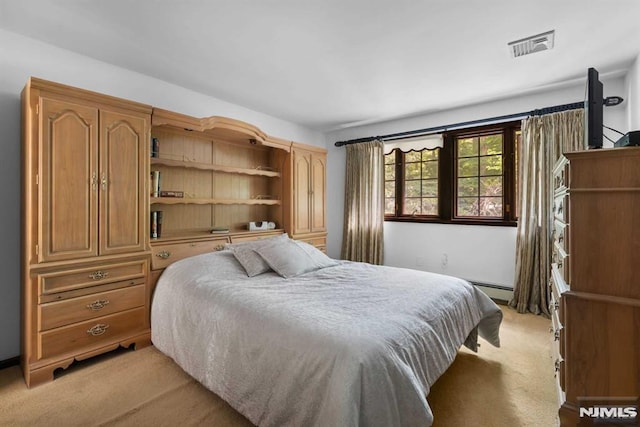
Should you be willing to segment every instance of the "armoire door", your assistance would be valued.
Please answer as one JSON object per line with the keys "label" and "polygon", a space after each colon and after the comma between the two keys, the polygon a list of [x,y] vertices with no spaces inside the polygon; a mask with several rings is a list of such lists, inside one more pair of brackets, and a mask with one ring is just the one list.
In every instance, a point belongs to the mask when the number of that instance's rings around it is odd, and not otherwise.
{"label": "armoire door", "polygon": [[100,195],[100,227],[99,238],[101,255],[140,251],[145,249],[145,234],[147,230],[147,205],[146,192],[148,177],[147,167],[148,157],[148,119],[142,114],[116,112],[102,109],[100,113],[100,168],[99,173]]}
{"label": "armoire door", "polygon": [[55,261],[96,256],[98,252],[97,238],[98,180],[98,112],[97,108],[62,100],[50,98],[45,95],[39,99],[40,166],[36,184],[39,188],[39,219],[38,258],[39,262]]}
{"label": "armoire door", "polygon": [[311,232],[319,232],[326,231],[325,209],[326,191],[326,157],[313,154],[311,160],[311,172],[312,174],[311,179]]}
{"label": "armoire door", "polygon": [[311,186],[311,172],[312,168],[311,159],[311,154],[303,151],[295,150],[292,152],[293,158],[293,185],[294,189],[293,194],[293,235],[298,234],[309,233],[311,230]]}

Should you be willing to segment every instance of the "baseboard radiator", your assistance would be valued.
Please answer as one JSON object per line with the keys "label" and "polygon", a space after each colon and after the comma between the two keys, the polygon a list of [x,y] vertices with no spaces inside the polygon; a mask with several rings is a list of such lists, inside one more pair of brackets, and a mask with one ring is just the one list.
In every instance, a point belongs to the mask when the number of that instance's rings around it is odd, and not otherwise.
{"label": "baseboard radiator", "polygon": [[484,291],[487,295],[497,302],[506,303],[513,297],[513,288],[502,285],[487,283],[480,282],[472,280],[468,280],[470,283]]}

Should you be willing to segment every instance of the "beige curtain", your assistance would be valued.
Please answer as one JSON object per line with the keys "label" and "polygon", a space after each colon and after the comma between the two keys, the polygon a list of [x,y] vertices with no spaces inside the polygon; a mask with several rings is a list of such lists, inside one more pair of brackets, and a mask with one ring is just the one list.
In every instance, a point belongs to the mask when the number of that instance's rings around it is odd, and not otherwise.
{"label": "beige curtain", "polygon": [[344,223],[342,251],[342,258],[348,260],[366,262],[374,264],[382,264],[383,260],[384,191],[384,147],[381,141],[346,145],[346,165]]}
{"label": "beige curtain", "polygon": [[519,213],[516,244],[516,267],[513,299],[508,304],[521,313],[528,312],[549,315],[548,302],[548,284],[551,268],[553,217],[552,211],[553,195],[553,178],[552,173],[554,165],[563,152],[581,150],[584,146],[584,109],[578,109],[525,119],[522,123],[522,142],[520,146],[518,168],[519,195],[518,199]]}

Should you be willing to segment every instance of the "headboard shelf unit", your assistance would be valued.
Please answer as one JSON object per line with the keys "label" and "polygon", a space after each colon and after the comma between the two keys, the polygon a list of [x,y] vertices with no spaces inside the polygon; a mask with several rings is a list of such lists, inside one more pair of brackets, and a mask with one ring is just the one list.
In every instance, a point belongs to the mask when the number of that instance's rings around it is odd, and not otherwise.
{"label": "headboard shelf unit", "polygon": [[162,211],[161,235],[187,236],[194,230],[210,230],[215,227],[229,228],[230,233],[247,232],[247,224],[252,221],[265,221],[274,222],[278,228],[283,226],[283,199],[284,195],[282,174],[292,142],[270,137],[256,127],[241,121],[222,117],[195,118],[159,109],[153,109],[151,137],[155,139],[153,155],[150,159],[150,170],[159,176],[159,191],[176,192],[183,197],[166,197],[159,193],[154,194],[153,181],[149,202],[151,211]]}

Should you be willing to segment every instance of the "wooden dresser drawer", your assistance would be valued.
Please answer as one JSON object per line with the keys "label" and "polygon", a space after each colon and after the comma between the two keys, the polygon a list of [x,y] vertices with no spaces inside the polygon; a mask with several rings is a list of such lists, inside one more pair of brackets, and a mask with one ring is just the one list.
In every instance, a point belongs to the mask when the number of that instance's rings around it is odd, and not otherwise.
{"label": "wooden dresser drawer", "polygon": [[569,263],[569,255],[560,244],[556,240],[553,245],[552,261],[556,266],[560,274],[564,281],[564,283],[570,286],[571,280],[569,273],[570,272]]}
{"label": "wooden dresser drawer", "polygon": [[[562,342],[563,334],[563,326],[561,323],[558,311],[553,311],[551,317],[552,323],[551,327],[551,331],[553,338],[554,343],[558,344]],[[563,351],[558,348],[558,354],[562,355]]]}
{"label": "wooden dresser drawer", "polygon": [[554,241],[563,248],[565,252],[569,253],[569,249],[568,245],[569,241],[569,229],[568,224],[561,220],[555,219],[554,222]]}
{"label": "wooden dresser drawer", "polygon": [[226,236],[225,238],[202,241],[176,243],[152,246],[152,260],[151,264],[153,270],[162,269],[174,262],[184,258],[210,252],[218,251],[224,249],[225,244],[229,242]]}
{"label": "wooden dresser drawer", "polygon": [[557,266],[554,262],[552,265],[551,284],[551,290],[554,298],[559,302],[563,293],[568,291],[569,288],[563,278]]}
{"label": "wooden dresser drawer", "polygon": [[569,186],[569,182],[568,175],[569,171],[568,164],[569,164],[568,159],[564,156],[560,156],[560,157],[554,166],[553,172],[554,182],[553,180],[554,189],[558,190]]}
{"label": "wooden dresser drawer", "polygon": [[569,206],[569,193],[566,191],[562,191],[555,194],[553,204],[554,214],[554,218],[563,222],[566,223],[569,221],[569,214],[568,210]]}
{"label": "wooden dresser drawer", "polygon": [[93,294],[61,301],[42,304],[38,306],[38,311],[40,331],[43,331],[98,317],[145,305],[145,298],[146,292],[144,284],[131,287],[124,288]]}
{"label": "wooden dresser drawer", "polygon": [[38,359],[48,358],[66,353],[76,353],[85,348],[94,348],[100,344],[115,341],[122,337],[131,335],[138,331],[144,330],[146,309],[143,307],[133,309],[50,330],[38,333]]}
{"label": "wooden dresser drawer", "polygon": [[269,231],[261,231],[253,232],[253,234],[231,236],[231,243],[235,243],[242,242],[259,240],[278,236],[284,233],[280,228],[279,230]]}
{"label": "wooden dresser drawer", "polygon": [[147,268],[147,259],[142,259],[138,260],[109,264],[104,264],[97,266],[58,271],[50,273],[38,273],[38,281],[42,294],[66,291],[136,278],[145,277]]}
{"label": "wooden dresser drawer", "polygon": [[562,324],[561,309],[561,302],[558,296],[557,292],[557,288],[554,290],[554,285],[550,283],[550,287],[551,293],[550,291],[549,311],[552,317],[557,315],[558,319],[558,323]]}

